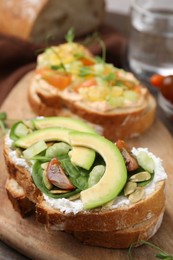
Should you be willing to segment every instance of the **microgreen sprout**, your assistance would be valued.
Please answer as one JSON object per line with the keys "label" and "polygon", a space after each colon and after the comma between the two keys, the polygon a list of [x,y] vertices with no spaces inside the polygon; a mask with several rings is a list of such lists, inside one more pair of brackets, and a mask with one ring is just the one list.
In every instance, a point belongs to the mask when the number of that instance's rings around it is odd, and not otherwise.
{"label": "microgreen sprout", "polygon": [[81,77],[85,77],[91,75],[91,71],[90,67],[84,66],[80,68],[78,75]]}
{"label": "microgreen sprout", "polygon": [[101,62],[105,63],[106,59],[106,47],[104,42],[100,35],[99,36],[98,32],[96,32],[94,33],[90,36],[86,38],[83,44],[85,45],[89,45],[94,42],[98,43],[100,46],[102,50],[102,58],[98,58],[98,56],[97,55],[97,59],[99,59],[99,62]]}
{"label": "microgreen sprout", "polygon": [[[62,61],[60,55],[59,56],[58,52],[55,51],[54,48],[50,47],[50,50],[57,56],[60,61],[60,63],[57,67],[56,65],[56,69],[58,69],[58,67],[63,69],[65,73],[66,71],[66,70],[65,66]],[[54,68],[55,70],[55,65]]]}
{"label": "microgreen sprout", "polygon": [[[158,250],[159,253],[158,253],[154,256],[159,259],[173,260],[173,255],[171,255],[166,252],[159,247],[152,243],[142,240],[141,239],[140,244],[143,244],[149,246],[150,248]],[[132,260],[134,259],[132,255],[132,250],[135,246],[139,244],[139,241],[138,243],[134,243],[129,247],[128,256],[128,260]]]}
{"label": "microgreen sprout", "polygon": [[72,43],[73,42],[75,37],[74,28],[70,28],[67,32],[67,35],[66,33],[65,38],[68,43]]}
{"label": "microgreen sprout", "polygon": [[6,132],[8,128],[7,127],[6,122],[7,116],[5,112],[0,112],[0,128],[2,132],[2,134],[3,136]]}

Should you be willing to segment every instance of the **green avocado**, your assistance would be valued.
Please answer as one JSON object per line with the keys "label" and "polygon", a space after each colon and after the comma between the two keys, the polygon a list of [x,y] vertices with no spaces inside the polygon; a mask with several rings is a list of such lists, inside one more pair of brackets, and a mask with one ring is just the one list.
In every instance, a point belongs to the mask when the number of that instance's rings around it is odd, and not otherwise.
{"label": "green avocado", "polygon": [[96,133],[96,131],[88,124],[81,120],[76,118],[64,117],[39,117],[37,118],[32,120],[32,122],[36,129],[40,129],[50,127],[60,127],[67,128],[79,131],[84,132]]}
{"label": "green avocado", "polygon": [[[65,128],[53,127],[49,127],[51,128],[46,128],[37,130],[25,136],[23,136],[14,142],[15,146],[26,149],[38,142],[44,140],[45,142],[56,141],[62,141],[66,143],[70,144],[69,133],[73,131],[73,130]],[[94,161],[95,157],[95,153],[96,152],[91,149],[87,148],[75,147],[72,151],[71,157],[71,161],[78,166],[82,167],[85,169],[90,169]],[[80,131],[79,134],[81,133]]]}
{"label": "green avocado", "polygon": [[103,158],[105,162],[106,166],[105,172],[97,184],[81,192],[81,199],[84,205],[84,209],[91,209],[96,207],[101,206],[115,198],[119,193],[122,189],[126,182],[127,178],[127,171],[124,160],[120,152],[116,146],[110,141],[101,136],[95,134],[87,133],[82,133],[72,132],[69,134],[71,146],[78,146],[87,147],[97,151]]}
{"label": "green avocado", "polygon": [[46,128],[34,131],[31,133],[27,135],[20,138],[14,142],[15,146],[23,148],[27,148],[34,144],[35,143],[44,140],[45,142],[56,141],[62,141],[68,143],[69,143],[69,134],[71,130],[69,129],[54,127],[49,127],[51,128]]}
{"label": "green avocado", "polygon": [[75,146],[77,147],[72,147],[72,149],[69,153],[70,158],[72,163],[87,170],[89,170],[91,167],[95,159],[95,155],[96,155],[95,151],[89,148],[85,147],[81,147]]}

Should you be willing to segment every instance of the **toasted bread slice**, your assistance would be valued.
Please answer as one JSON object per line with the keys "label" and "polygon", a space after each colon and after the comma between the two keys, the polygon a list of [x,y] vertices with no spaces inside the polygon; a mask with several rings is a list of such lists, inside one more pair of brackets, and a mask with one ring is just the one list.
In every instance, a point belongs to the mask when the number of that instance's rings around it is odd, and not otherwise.
{"label": "toasted bread slice", "polygon": [[[101,208],[88,211],[82,211],[77,214],[69,213],[69,214],[61,212],[61,211],[53,208],[45,201],[43,195],[33,182],[30,172],[26,168],[16,164],[9,155],[10,150],[8,146],[4,144],[4,154],[6,163],[10,176],[16,180],[19,185],[23,188],[27,198],[31,201],[36,204],[37,219],[41,222],[54,229],[61,230],[69,230],[84,231],[88,230],[103,231],[124,229],[137,224],[158,215],[164,207],[165,201],[165,195],[164,190],[165,182],[163,181],[158,182],[156,186],[155,191],[144,199],[137,203],[117,208]],[[102,224],[104,221],[104,227]]]}
{"label": "toasted bread slice", "polygon": [[28,99],[33,111],[37,114],[42,116],[65,115],[73,117],[76,116],[98,126],[104,136],[110,140],[115,141],[119,138],[123,139],[132,137],[140,134],[147,130],[151,125],[155,117],[156,108],[156,104],[155,100],[146,87],[142,86],[140,82],[136,79],[132,73],[117,68],[112,65],[107,63],[102,59],[102,62],[93,56],[85,46],[72,42],[68,42],[57,46],[53,46],[47,49],[37,57],[37,66],[34,72],[31,83],[28,89]]}
{"label": "toasted bread slice", "polygon": [[[154,234],[160,225],[165,206],[165,181],[167,176],[162,166],[161,160],[156,157],[145,148],[134,148],[130,151],[126,146],[125,142],[120,141],[114,144],[94,132],[90,133],[71,130],[71,122],[68,129],[61,127],[49,127],[37,130],[36,120],[18,121],[7,134],[4,139],[3,150],[5,160],[9,174],[9,179],[6,184],[8,195],[14,206],[23,216],[34,208],[37,220],[52,230],[69,232],[85,243],[112,248],[123,247],[122,241],[117,242],[119,236],[124,242],[124,247],[129,246],[133,242],[139,242],[140,239],[147,239]],[[88,170],[79,166],[77,160],[72,160],[71,153],[73,149],[81,148],[84,150],[79,149],[77,155],[81,153],[80,159],[80,163],[85,161],[86,156],[90,155],[92,165]],[[85,207],[85,201],[82,196],[85,193],[92,200],[97,196],[97,201],[89,207]],[[92,175],[96,166],[102,166],[104,171],[97,181],[98,175]],[[68,143],[68,149],[62,154],[63,141]],[[130,182],[136,186],[131,190],[126,189]],[[68,190],[71,179],[74,186]],[[93,242],[98,234],[100,237],[97,242]],[[91,177],[94,178],[94,183],[90,186]],[[81,129],[82,122],[78,122],[77,126]],[[107,236],[113,242],[107,243]],[[69,184],[64,187],[60,186],[62,183]],[[88,126],[84,124],[84,132]],[[51,182],[52,174],[55,179]],[[48,122],[45,117],[43,123]],[[96,153],[93,160],[93,151]],[[67,123],[67,118],[62,119]],[[84,158],[82,151],[86,153]],[[116,194],[114,192],[116,188],[118,190]],[[116,186],[119,180],[119,187]],[[73,198],[77,193],[78,197]],[[83,186],[78,186],[81,182]],[[55,146],[58,150],[54,150]],[[105,153],[101,152],[105,149]],[[131,166],[129,170],[129,162]]]}
{"label": "toasted bread slice", "polygon": [[43,81],[39,83],[35,77],[30,84],[28,95],[29,101],[32,108],[35,113],[42,116],[48,116],[57,115],[82,118],[95,125],[105,137],[113,141],[115,141],[120,138],[122,139],[126,138],[130,138],[141,134],[147,130],[152,124],[155,118],[156,108],[156,102],[153,96],[149,93],[146,94],[139,105],[135,107],[117,108],[110,112],[101,112],[88,106],[85,102],[81,101],[75,101],[71,99],[69,95],[64,95],[59,91],[49,84]]}

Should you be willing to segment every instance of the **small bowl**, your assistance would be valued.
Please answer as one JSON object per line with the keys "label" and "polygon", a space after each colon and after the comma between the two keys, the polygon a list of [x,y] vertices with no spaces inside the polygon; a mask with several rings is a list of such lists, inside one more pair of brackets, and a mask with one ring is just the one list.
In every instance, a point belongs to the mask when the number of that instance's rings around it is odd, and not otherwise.
{"label": "small bowl", "polygon": [[159,92],[158,95],[158,102],[159,106],[160,106],[167,116],[173,119],[173,104],[169,101]]}

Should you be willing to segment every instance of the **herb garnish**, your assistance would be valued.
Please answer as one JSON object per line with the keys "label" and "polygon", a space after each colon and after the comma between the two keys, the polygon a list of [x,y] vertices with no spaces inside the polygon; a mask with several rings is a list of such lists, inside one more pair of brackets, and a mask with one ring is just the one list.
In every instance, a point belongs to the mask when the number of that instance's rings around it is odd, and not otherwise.
{"label": "herb garnish", "polygon": [[4,112],[0,112],[0,129],[2,130],[2,134],[3,136],[6,132],[8,128],[7,127],[6,122],[7,118],[7,114]]}
{"label": "herb garnish", "polygon": [[104,80],[109,82],[112,81],[110,82],[115,81],[116,77],[115,73],[111,72],[107,75],[102,77],[103,79]]}
{"label": "herb garnish", "polygon": [[105,44],[103,40],[99,34],[100,33],[96,32],[91,35],[92,36],[87,37],[83,43],[85,45],[89,45],[94,42],[98,43],[100,46],[102,50],[102,57],[97,56],[96,60],[97,59],[101,64],[101,62],[104,63],[106,62],[106,48]]}
{"label": "herb garnish", "polygon": [[85,53],[74,53],[74,55],[73,55],[76,59],[80,59],[85,57],[84,54]]}
{"label": "herb garnish", "polygon": [[[153,249],[155,249],[159,251],[160,252],[156,254],[155,257],[159,259],[173,260],[173,255],[171,255],[166,252],[159,247],[152,243],[142,240],[141,239],[140,244],[142,244],[146,245]],[[139,242],[135,243],[134,243],[129,247],[128,256],[128,260],[132,260],[134,259],[132,255],[132,250],[135,246],[139,244]]]}
{"label": "herb garnish", "polygon": [[82,66],[84,67],[81,67],[78,73],[78,76],[83,77],[84,77],[88,76],[92,74],[91,72],[91,68],[87,66]]}
{"label": "herb garnish", "polygon": [[[57,56],[60,61],[60,64],[57,66],[53,65],[53,66],[55,70],[55,66],[57,70],[60,68],[61,68],[65,71],[63,72],[67,72],[65,66],[62,61],[60,56],[52,47],[48,48]],[[58,69],[58,67],[59,67],[59,68]]]}
{"label": "herb garnish", "polygon": [[74,32],[74,28],[71,28],[67,31],[67,35],[66,33],[65,38],[68,43],[72,43],[74,40],[75,36]]}

